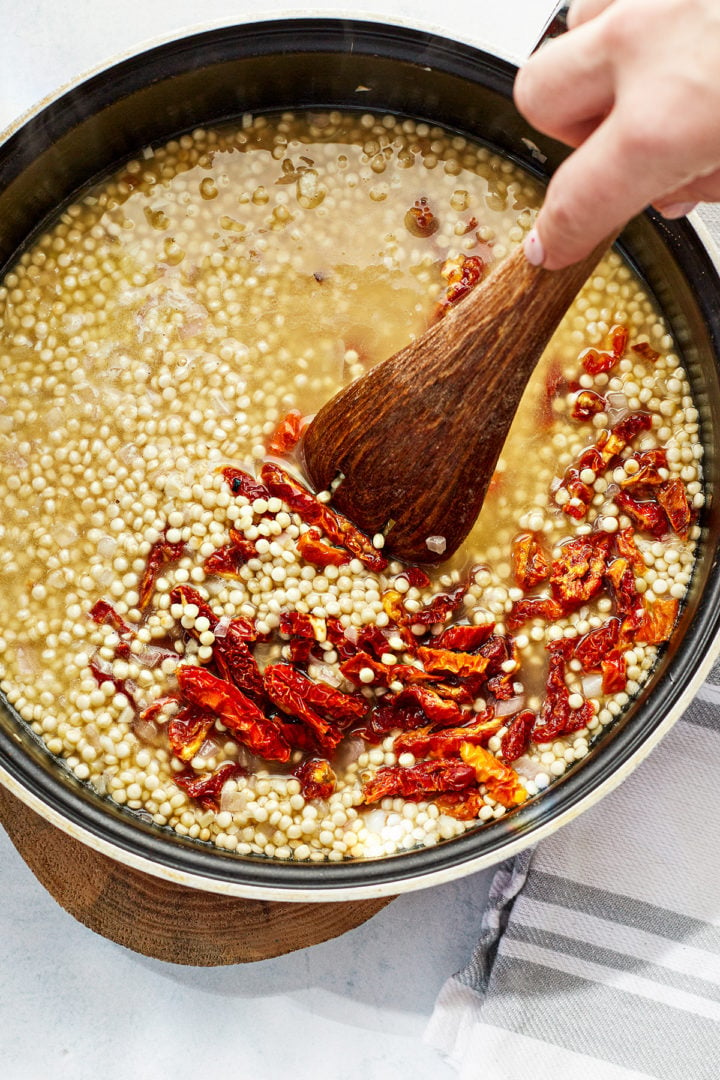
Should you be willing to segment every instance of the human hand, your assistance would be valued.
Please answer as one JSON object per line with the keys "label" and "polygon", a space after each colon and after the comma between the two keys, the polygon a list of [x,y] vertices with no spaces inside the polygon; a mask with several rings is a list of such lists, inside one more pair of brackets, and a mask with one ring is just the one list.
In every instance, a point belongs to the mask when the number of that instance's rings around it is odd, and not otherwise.
{"label": "human hand", "polygon": [[555,270],[579,260],[651,203],[668,218],[683,216],[698,201],[720,201],[720,3],[716,0],[574,0],[568,18],[569,30],[534,54],[518,72],[514,92],[517,108],[540,131],[576,148],[553,175],[535,225],[524,246],[529,262]]}

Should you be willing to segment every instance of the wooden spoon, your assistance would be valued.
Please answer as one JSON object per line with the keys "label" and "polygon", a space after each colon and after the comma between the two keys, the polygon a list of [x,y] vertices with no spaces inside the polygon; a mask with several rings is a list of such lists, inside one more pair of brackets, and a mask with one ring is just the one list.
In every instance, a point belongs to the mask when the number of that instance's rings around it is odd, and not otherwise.
{"label": "wooden spoon", "polygon": [[529,376],[575,296],[608,247],[609,239],[583,261],[561,270],[549,271],[529,265],[520,246],[427,332],[347,386],[321,408],[303,437],[303,455],[308,476],[317,489],[333,490],[333,505],[369,534],[383,533],[387,552],[404,561],[435,564],[451,556],[473,527]]}

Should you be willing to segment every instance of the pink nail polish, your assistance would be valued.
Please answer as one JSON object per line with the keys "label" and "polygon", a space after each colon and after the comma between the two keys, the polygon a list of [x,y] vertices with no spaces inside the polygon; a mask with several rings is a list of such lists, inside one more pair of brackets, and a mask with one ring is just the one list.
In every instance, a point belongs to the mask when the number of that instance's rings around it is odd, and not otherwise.
{"label": "pink nail polish", "polygon": [[524,253],[529,263],[534,266],[542,266],[545,259],[545,254],[543,246],[536,229],[533,228],[528,234],[524,242]]}

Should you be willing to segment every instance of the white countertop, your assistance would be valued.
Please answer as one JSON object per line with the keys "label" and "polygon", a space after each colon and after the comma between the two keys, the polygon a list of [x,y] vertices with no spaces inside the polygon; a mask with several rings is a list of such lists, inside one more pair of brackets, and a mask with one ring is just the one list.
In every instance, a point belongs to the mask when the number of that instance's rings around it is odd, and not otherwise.
{"label": "white countertop", "polygon": [[[491,871],[399,898],[363,926],[335,940],[279,959],[220,969],[184,968],[140,957],[93,934],[64,912],[37,882],[0,829],[0,1075],[5,1080],[83,1080],[100,1076],[184,1080],[227,1076],[271,1080],[287,1075],[300,1080],[386,1080],[444,1080],[456,1074],[421,1039],[437,993],[445,978],[467,961],[477,935]],[[261,0],[258,8],[245,0],[128,0],[114,5],[79,0],[0,0],[0,130],[40,99],[79,74],[150,39],[179,36],[185,28],[279,15],[289,7],[280,0]],[[304,8],[290,2],[294,14],[342,14],[381,18],[439,31],[518,60],[527,53],[553,5],[551,0],[448,0],[365,0],[355,9],[317,1]]]}

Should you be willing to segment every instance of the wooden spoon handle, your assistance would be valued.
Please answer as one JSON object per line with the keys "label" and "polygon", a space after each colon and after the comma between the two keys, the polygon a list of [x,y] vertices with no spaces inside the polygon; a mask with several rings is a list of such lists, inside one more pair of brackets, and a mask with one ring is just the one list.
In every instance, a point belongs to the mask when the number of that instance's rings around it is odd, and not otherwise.
{"label": "wooden spoon handle", "polygon": [[[579,263],[557,272],[531,266],[519,247],[468,296],[422,336],[354,382],[321,409],[305,435],[304,448],[309,475],[318,487],[329,487],[339,475],[343,477],[334,494],[334,505],[369,532],[384,532],[388,551],[407,561],[437,562],[453,553],[471,529],[481,507],[499,455],[528,380],[558,324],[610,241],[605,242]],[[428,548],[427,539],[438,536],[445,539],[444,549]]]}

